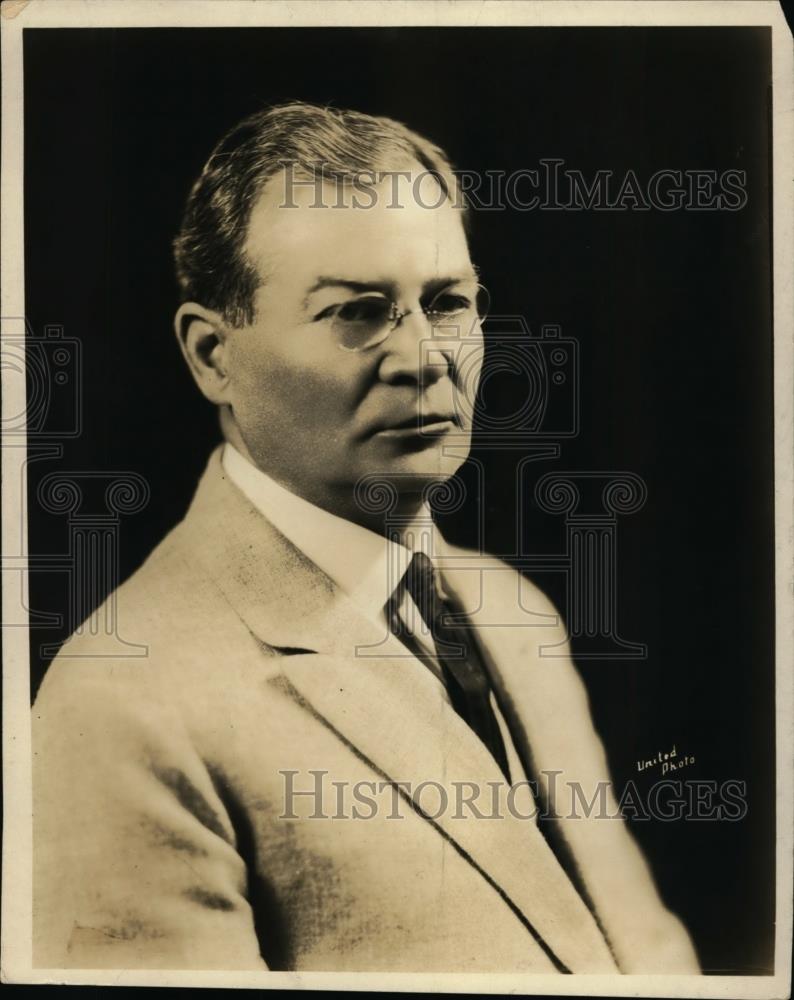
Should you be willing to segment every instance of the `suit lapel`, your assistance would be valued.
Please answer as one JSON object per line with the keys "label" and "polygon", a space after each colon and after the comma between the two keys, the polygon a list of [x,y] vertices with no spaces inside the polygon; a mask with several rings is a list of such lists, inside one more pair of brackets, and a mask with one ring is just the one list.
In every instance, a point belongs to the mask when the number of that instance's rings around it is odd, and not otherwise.
{"label": "suit lapel", "polygon": [[[282,656],[282,673],[290,685],[324,722],[386,778],[411,790],[412,801],[427,816],[429,802],[433,824],[486,879],[557,959],[572,972],[614,972],[616,967],[595,921],[568,879],[533,820],[517,818],[505,807],[505,781],[489,753],[450,705],[440,684],[386,629],[365,618],[338,588],[265,520],[224,476],[218,451],[212,458],[181,531],[191,559],[197,559],[256,638],[266,646],[316,654]],[[459,790],[471,787],[472,781],[485,788],[478,801],[481,811],[489,811],[494,786],[501,789],[500,819],[484,820],[456,807]],[[446,808],[438,810],[439,796],[446,796]]]}
{"label": "suit lapel", "polygon": [[[433,817],[433,823],[486,878],[568,969],[575,972],[615,972],[615,967],[601,933],[532,819],[521,819],[509,814],[506,803],[507,786],[495,762],[443,696],[441,687],[426,668],[413,658],[286,657],[282,674],[319,715],[387,779],[408,789],[419,810]],[[497,819],[483,819],[456,805],[460,792],[474,784],[481,790],[477,803],[481,812],[490,813],[494,788],[501,789]]]}

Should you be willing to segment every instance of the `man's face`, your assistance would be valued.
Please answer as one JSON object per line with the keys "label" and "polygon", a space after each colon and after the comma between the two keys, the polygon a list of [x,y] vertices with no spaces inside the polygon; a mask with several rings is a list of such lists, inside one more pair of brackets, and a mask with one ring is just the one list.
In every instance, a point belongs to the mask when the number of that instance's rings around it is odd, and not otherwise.
{"label": "man's face", "polygon": [[[260,468],[305,498],[333,509],[363,475],[388,477],[401,492],[415,492],[430,479],[444,479],[453,474],[466,458],[470,444],[472,411],[482,354],[481,327],[471,316],[463,329],[433,328],[422,310],[440,293],[470,295],[476,282],[459,211],[440,199],[437,183],[425,175],[416,200],[412,179],[389,179],[378,187],[375,206],[354,208],[352,190],[331,185],[323,188],[323,207],[318,207],[314,187],[295,187],[292,207],[279,207],[281,184],[272,181],[251,214],[246,253],[263,280],[255,296],[255,322],[229,333],[226,357],[232,415],[249,454]],[[395,302],[400,312],[410,311],[381,344],[354,352],[340,348],[340,307],[363,297],[377,308],[383,297]],[[369,206],[370,197],[358,195],[361,204]]]}

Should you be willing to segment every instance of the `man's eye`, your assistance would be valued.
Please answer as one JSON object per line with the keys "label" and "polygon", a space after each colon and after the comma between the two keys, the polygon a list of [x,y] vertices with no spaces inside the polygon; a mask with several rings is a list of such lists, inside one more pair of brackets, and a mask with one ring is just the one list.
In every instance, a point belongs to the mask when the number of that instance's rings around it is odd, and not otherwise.
{"label": "man's eye", "polygon": [[336,308],[334,315],[336,319],[344,323],[359,324],[367,324],[383,322],[387,320],[390,312],[390,304],[388,300],[378,297],[369,297],[349,301]]}
{"label": "man's eye", "polygon": [[454,316],[465,312],[472,308],[472,301],[468,296],[458,293],[445,293],[434,299],[430,308],[433,313],[437,315],[448,316]]}

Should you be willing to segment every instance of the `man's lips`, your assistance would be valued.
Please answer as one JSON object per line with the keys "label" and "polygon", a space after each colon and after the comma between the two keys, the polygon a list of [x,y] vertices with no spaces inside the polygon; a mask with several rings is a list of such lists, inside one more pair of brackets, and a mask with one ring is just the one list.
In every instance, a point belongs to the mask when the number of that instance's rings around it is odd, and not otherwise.
{"label": "man's lips", "polygon": [[437,413],[430,413],[416,414],[406,419],[379,426],[372,432],[377,436],[389,438],[401,438],[415,436],[440,436],[461,425],[459,419],[455,413]]}

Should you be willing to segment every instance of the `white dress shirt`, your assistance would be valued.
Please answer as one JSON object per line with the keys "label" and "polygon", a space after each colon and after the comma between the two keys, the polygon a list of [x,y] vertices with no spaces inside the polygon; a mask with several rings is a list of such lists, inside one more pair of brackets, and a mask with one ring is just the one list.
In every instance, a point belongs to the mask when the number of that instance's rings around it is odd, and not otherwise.
{"label": "white dress shirt", "polygon": [[[222,460],[223,470],[254,506],[294,545],[328,576],[370,620],[389,629],[386,612],[388,602],[407,570],[414,552],[421,550],[431,558],[436,550],[434,544],[435,527],[429,509],[425,506],[401,534],[401,541],[387,538],[362,526],[333,514],[292,493],[258,468],[228,442],[224,445]],[[421,644],[427,655],[422,658],[447,692],[432,637],[408,592],[403,587],[398,612],[405,629]],[[512,781],[525,781],[525,776],[507,727],[492,692],[491,701],[504,740]]]}
{"label": "white dress shirt", "polygon": [[[422,551],[432,559],[436,529],[429,509],[425,506],[402,534],[403,542],[387,538],[360,525],[330,513],[289,491],[255,466],[230,444],[225,443],[222,458],[223,470],[260,512],[294,545],[328,576],[370,620],[387,627],[386,606],[408,568],[414,551]],[[403,591],[399,612],[404,625],[432,657],[436,654],[432,638],[409,594]]]}

